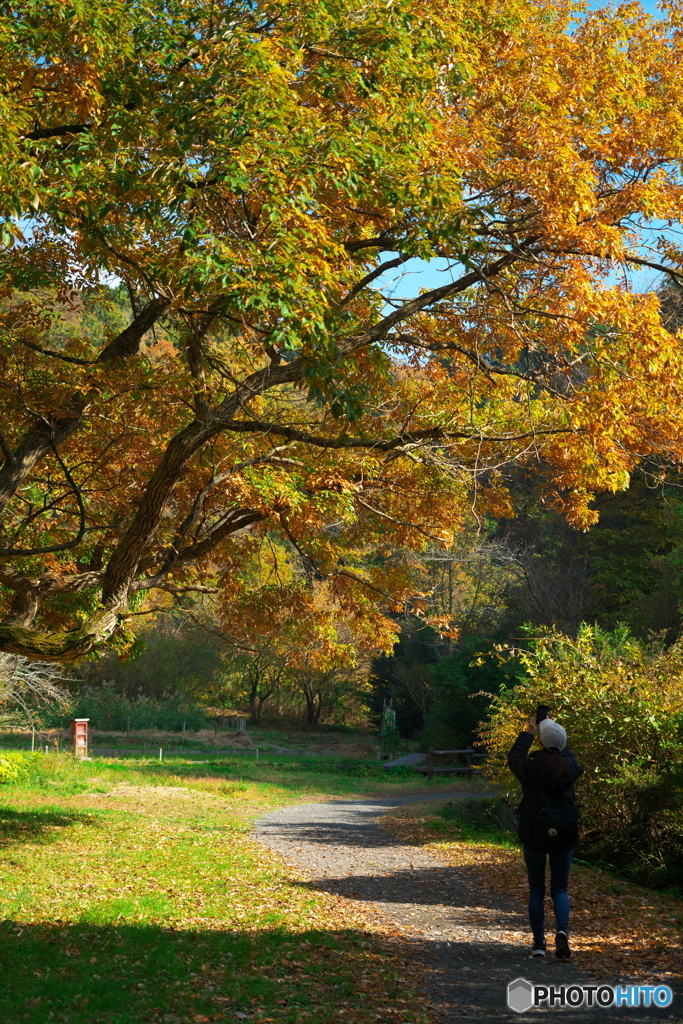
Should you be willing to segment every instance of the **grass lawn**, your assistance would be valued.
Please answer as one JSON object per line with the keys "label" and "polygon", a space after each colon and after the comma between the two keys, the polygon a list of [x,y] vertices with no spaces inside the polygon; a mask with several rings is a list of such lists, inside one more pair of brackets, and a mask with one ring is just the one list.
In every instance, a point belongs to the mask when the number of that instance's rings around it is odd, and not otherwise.
{"label": "grass lawn", "polygon": [[[69,755],[26,756],[28,767],[16,782],[0,786],[0,955],[5,983],[0,990],[0,1020],[5,1024],[67,1022],[71,1024],[126,1024],[255,1020],[281,1022],[426,1021],[414,968],[406,959],[407,951],[353,904],[309,888],[249,836],[252,820],[269,809],[293,801],[425,791],[424,781],[407,775],[351,774],[340,764],[307,768],[274,759],[256,766],[237,759],[197,764],[180,761],[97,761],[75,763]],[[446,791],[469,784],[438,781]]]}

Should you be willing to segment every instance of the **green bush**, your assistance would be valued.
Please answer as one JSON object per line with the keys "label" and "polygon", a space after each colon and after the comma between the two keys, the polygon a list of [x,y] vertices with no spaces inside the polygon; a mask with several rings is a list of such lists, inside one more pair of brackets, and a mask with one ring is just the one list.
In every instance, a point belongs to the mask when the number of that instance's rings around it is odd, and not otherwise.
{"label": "green bush", "polygon": [[506,766],[507,752],[539,702],[549,704],[552,716],[567,728],[569,742],[585,771],[576,786],[582,813],[581,856],[609,863],[634,880],[656,887],[683,885],[683,642],[669,648],[639,643],[624,626],[610,633],[584,625],[575,638],[535,627],[536,637],[528,651],[515,651],[527,674],[513,689],[502,689],[491,708],[490,720],[481,735],[491,754],[489,767],[498,779],[517,786]]}
{"label": "green bush", "polygon": [[17,782],[23,776],[27,773],[30,761],[28,757],[18,752],[3,752],[0,758],[0,784]]}

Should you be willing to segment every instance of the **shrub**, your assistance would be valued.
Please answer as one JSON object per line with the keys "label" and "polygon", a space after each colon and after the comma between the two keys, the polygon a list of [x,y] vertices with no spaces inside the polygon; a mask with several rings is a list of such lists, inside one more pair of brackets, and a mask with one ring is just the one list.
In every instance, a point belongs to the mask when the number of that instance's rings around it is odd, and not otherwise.
{"label": "shrub", "polygon": [[495,830],[506,833],[515,834],[517,829],[517,814],[514,802],[505,797],[488,797],[486,798],[471,798],[460,800],[456,803],[448,802],[441,812],[442,816],[448,820],[454,820],[483,831]]}
{"label": "shrub", "polygon": [[114,730],[124,731],[130,721],[130,729],[136,730],[157,728],[166,731],[180,731],[185,721],[187,730],[195,730],[206,728],[209,721],[205,711],[179,697],[151,700],[143,696],[133,699],[128,699],[109,686],[105,686],[100,689],[88,691],[74,699],[68,714],[54,715],[50,724],[65,726],[72,717],[89,718],[91,729]]}
{"label": "shrub", "polygon": [[4,752],[0,758],[0,784],[17,782],[21,776],[27,773],[29,763],[29,759],[24,755],[20,753],[10,752]]}
{"label": "shrub", "polygon": [[569,741],[585,771],[577,786],[582,810],[582,854],[609,862],[643,883],[654,885],[683,884],[683,644],[679,643],[666,650],[660,645],[641,645],[622,626],[610,634],[584,624],[575,640],[553,630],[539,631],[527,651],[499,651],[503,659],[513,653],[523,664],[526,675],[514,689],[502,689],[493,702],[482,737],[491,755],[489,770],[497,777],[515,782],[505,767],[506,754],[538,702],[548,703],[552,715],[568,729]]}

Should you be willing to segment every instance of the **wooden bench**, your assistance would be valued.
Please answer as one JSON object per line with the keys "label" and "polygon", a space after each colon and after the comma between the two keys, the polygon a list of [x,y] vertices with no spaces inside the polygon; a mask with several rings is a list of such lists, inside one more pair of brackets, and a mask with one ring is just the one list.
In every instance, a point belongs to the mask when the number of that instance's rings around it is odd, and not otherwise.
{"label": "wooden bench", "polygon": [[[474,758],[485,759],[487,755],[476,751],[472,748],[461,750],[435,750],[429,746],[427,754],[427,763],[413,766],[417,771],[427,775],[428,781],[432,781],[435,774],[443,774],[447,773],[458,774],[467,774],[470,778],[474,775],[483,774],[483,769],[476,767],[474,763]],[[464,756],[466,760],[465,765],[453,765],[446,767],[434,767],[434,757],[442,755],[457,755]]]}

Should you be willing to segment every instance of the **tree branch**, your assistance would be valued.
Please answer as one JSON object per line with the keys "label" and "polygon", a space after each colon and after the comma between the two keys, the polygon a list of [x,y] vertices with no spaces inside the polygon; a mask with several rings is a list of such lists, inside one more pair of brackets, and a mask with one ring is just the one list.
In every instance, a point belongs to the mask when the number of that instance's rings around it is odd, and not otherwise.
{"label": "tree branch", "polygon": [[[18,488],[36,464],[55,447],[66,441],[80,426],[82,416],[95,392],[82,393],[77,391],[66,404],[67,413],[48,413],[26,432],[23,439],[9,459],[5,451],[5,462],[0,470],[0,512],[6,507]],[[142,337],[160,317],[169,304],[169,300],[156,298],[115,338],[101,351],[96,361],[102,363],[136,354]]]}
{"label": "tree branch", "polygon": [[192,528],[197,522],[203,510],[206,499],[210,493],[233,475],[253,466],[274,461],[279,464],[282,460],[278,459],[278,453],[287,449],[290,444],[277,446],[267,453],[238,463],[225,472],[213,475],[201,489],[195,498],[191,511],[176,532],[176,536],[171,546],[171,554],[162,571],[167,572],[171,570],[174,563],[177,559],[181,544]]}
{"label": "tree branch", "polygon": [[395,259],[382,263],[353,286],[347,294],[339,303],[340,307],[345,305],[349,302],[361,291],[384,273],[392,269],[397,268],[409,260],[414,257],[407,255],[401,255]]}
{"label": "tree branch", "polygon": [[80,490],[54,444],[52,446],[54,454],[59,463],[66,478],[71,487],[77,502],[79,510],[79,527],[76,537],[69,541],[54,545],[30,548],[25,549],[12,547],[8,548],[0,548],[0,555],[6,556],[10,555],[14,557],[58,552],[74,548],[82,541],[86,527],[86,511]]}
{"label": "tree branch", "polygon": [[587,252],[579,250],[555,249],[543,246],[542,251],[546,253],[550,253],[554,255],[572,255],[605,260],[611,263],[622,262],[631,263],[664,273],[679,285],[683,287],[683,273],[669,266],[657,262],[634,256],[629,254],[619,258],[597,252]]}
{"label": "tree branch", "polygon": [[374,507],[357,495],[356,500],[367,509],[374,514],[380,517],[388,520],[397,525],[413,529],[434,542],[439,543],[439,538],[432,535],[420,525],[411,522],[399,520],[382,510]]}
{"label": "tree branch", "polygon": [[350,253],[361,251],[367,248],[385,249],[387,251],[393,251],[395,244],[390,235],[388,233],[366,239],[348,240],[343,243],[345,249]]}
{"label": "tree branch", "polygon": [[202,540],[185,548],[173,553],[173,557],[168,559],[154,576],[129,583],[127,588],[132,592],[156,588],[163,589],[168,589],[164,583],[165,578],[177,562],[188,561],[195,561],[207,554],[217,546],[226,537],[256,523],[268,519],[268,514],[254,510],[242,509],[232,511]]}
{"label": "tree branch", "polygon": [[346,354],[375,341],[384,340],[391,328],[419,312],[441,301],[465,290],[498,274],[524,257],[523,249],[537,240],[532,236],[524,242],[518,251],[505,253],[502,257],[473,270],[453,282],[428,291],[416,298],[403,303],[396,310],[380,320],[370,328],[340,343],[340,350]]}
{"label": "tree branch", "polygon": [[[233,421],[235,413],[246,406],[252,399],[277,386],[301,381],[309,364],[303,357],[288,364],[268,366],[251,374],[214,410],[208,419],[191,423],[170,441],[156,471],[152,476],[132,523],[111,557],[105,573],[103,600],[105,604],[124,602],[140,565],[158,530],[164,510],[179,477],[194,454],[212,437],[221,432]],[[428,307],[500,272],[521,258],[522,253],[510,253],[463,276],[456,281],[432,290],[415,299],[409,301],[365,331],[351,336],[338,344],[341,356],[348,355],[369,344],[385,339],[390,329],[403,320]]]}
{"label": "tree branch", "polygon": [[0,625],[28,627],[35,617],[42,601],[49,595],[78,593],[87,588],[99,585],[103,575],[99,571],[65,575],[51,572],[45,573],[34,579],[8,565],[0,565],[0,583],[15,593],[15,598],[9,613]]}
{"label": "tree branch", "polygon": [[14,462],[14,455],[10,448],[5,435],[3,431],[0,428],[0,450],[2,450],[6,463],[12,465]]}
{"label": "tree branch", "polygon": [[0,650],[23,656],[31,660],[65,663],[77,660],[88,653],[114,633],[119,623],[119,614],[117,609],[112,608],[101,611],[94,616],[82,627],[72,630],[55,633],[48,633],[10,624],[0,624]]}
{"label": "tree branch", "polygon": [[22,337],[17,338],[19,343],[32,350],[48,356],[54,358],[70,363],[83,366],[91,366],[95,361],[67,355],[67,354],[41,346]]}
{"label": "tree branch", "polygon": [[[554,388],[549,384],[544,374],[518,370],[505,366],[497,365],[485,356],[454,342],[438,342],[422,344],[419,340],[411,336],[399,334],[395,336],[390,336],[390,340],[402,344],[407,344],[428,352],[453,351],[462,355],[476,366],[482,373],[503,376],[509,376],[530,382],[542,388],[558,398],[568,401],[568,396]],[[559,367],[555,366],[551,372],[558,373]]]}
{"label": "tree branch", "polygon": [[49,128],[38,128],[22,136],[23,139],[35,141],[55,137],[80,134],[89,132],[93,125],[89,123],[87,124],[76,124],[57,126]]}
{"label": "tree branch", "polygon": [[156,297],[143,309],[130,325],[108,344],[100,353],[97,359],[98,362],[107,362],[116,359],[127,358],[138,353],[141,339],[161,317],[170,304],[170,300],[166,298]]}
{"label": "tree branch", "polygon": [[225,429],[236,432],[272,434],[288,438],[293,441],[312,445],[316,447],[342,450],[360,448],[374,449],[382,451],[392,451],[404,444],[414,444],[419,442],[440,440],[447,436],[467,438],[471,435],[466,432],[456,432],[448,433],[441,427],[431,428],[399,435],[391,439],[364,438],[343,436],[332,438],[311,434],[298,429],[264,421],[233,420],[225,423]]}

